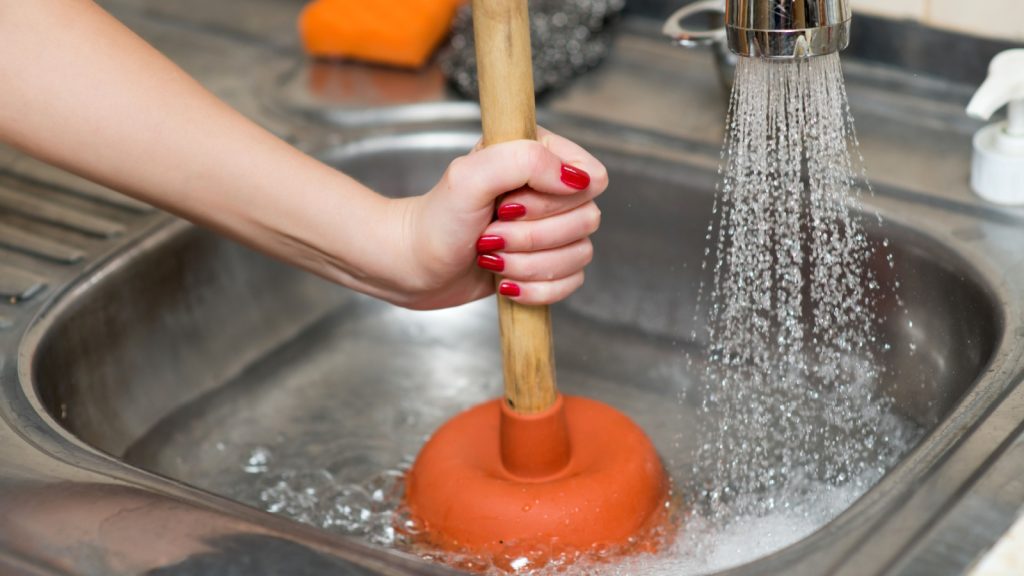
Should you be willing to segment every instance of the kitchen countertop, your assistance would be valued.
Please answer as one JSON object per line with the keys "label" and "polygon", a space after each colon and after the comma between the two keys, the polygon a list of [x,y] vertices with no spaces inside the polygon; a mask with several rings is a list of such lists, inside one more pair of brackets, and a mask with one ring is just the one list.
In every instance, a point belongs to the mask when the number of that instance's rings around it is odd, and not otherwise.
{"label": "kitchen countertop", "polygon": [[[101,4],[235,108],[284,137],[295,131],[296,117],[279,112],[297,102],[281,102],[265,88],[302,61],[294,22],[303,3],[297,0],[224,0],[214,3],[196,0],[168,3],[157,0],[101,0]],[[682,50],[651,36],[658,23],[632,18],[624,27],[647,35],[620,35],[607,63],[539,102],[541,119],[545,110],[576,117],[579,121],[628,127],[647,132],[649,137],[677,137],[716,151],[721,146],[727,100],[716,79],[710,52]],[[867,171],[873,181],[982,206],[986,206],[968,191],[971,134],[984,124],[968,119],[962,112],[975,88],[922,77],[909,78],[894,71],[890,81],[874,86],[859,84],[850,90],[852,99],[867,110],[854,109]],[[417,83],[427,89],[429,100],[456,102],[458,98],[432,80]],[[345,93],[301,106],[354,106]],[[848,77],[869,70],[877,79],[880,66],[845,62]],[[23,160],[19,153],[0,147],[0,169]],[[368,67],[344,63],[341,74],[364,75]],[[901,128],[909,121],[928,134],[924,141],[920,132],[910,134]],[[359,94],[354,105],[373,109],[373,101]],[[937,147],[943,149],[945,161],[938,166],[932,161]],[[411,77],[440,76],[434,67]],[[1024,218],[1024,209],[1012,209],[1008,212]],[[928,98],[914,99],[909,92],[922,93]],[[893,90],[901,93],[898,99],[890,97]],[[402,88],[412,98],[409,87]]]}
{"label": "kitchen countertop", "polygon": [[1004,536],[999,542],[977,565],[971,572],[972,576],[1008,576],[1022,573],[1024,569],[1024,517],[1022,517]]}

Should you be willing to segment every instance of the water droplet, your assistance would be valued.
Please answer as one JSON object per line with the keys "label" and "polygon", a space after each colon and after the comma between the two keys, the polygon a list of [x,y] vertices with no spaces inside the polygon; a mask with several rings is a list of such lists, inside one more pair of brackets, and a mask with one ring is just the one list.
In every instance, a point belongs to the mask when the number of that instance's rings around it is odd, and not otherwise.
{"label": "water droplet", "polygon": [[255,447],[251,452],[249,457],[243,467],[244,471],[251,474],[260,474],[268,471],[271,458],[271,454],[270,450],[264,447]]}

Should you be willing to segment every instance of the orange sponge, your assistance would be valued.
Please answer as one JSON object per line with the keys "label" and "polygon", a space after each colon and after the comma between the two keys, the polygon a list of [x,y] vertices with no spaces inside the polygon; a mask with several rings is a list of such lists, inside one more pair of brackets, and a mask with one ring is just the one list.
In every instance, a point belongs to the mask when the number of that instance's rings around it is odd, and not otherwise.
{"label": "orange sponge", "polygon": [[439,43],[447,34],[456,9],[464,0],[315,0],[305,7],[299,18],[299,29],[305,49],[310,55],[322,57],[344,57],[408,68],[418,68],[425,63]]}

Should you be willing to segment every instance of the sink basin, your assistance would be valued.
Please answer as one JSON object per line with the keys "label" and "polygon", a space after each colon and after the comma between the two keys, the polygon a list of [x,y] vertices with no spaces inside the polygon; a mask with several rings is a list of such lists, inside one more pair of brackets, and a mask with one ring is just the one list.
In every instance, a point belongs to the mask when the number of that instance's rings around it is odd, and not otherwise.
{"label": "sink basin", "polygon": [[[329,474],[338,484],[377,482],[382,472],[402,469],[434,428],[458,411],[500,393],[501,373],[495,307],[490,299],[449,310],[416,312],[394,307],[329,284],[186,224],[171,221],[83,276],[41,315],[22,344],[19,365],[21,389],[28,401],[21,432],[58,458],[156,494],[216,509],[239,523],[274,526],[276,537],[330,558],[345,557],[372,573],[445,572],[445,568],[359,540],[274,519],[247,506],[263,507],[276,473]],[[735,569],[739,573],[878,573],[941,511],[941,505],[997,447],[976,435],[1010,389],[1021,332],[1017,304],[1024,289],[1024,275],[1012,255],[993,246],[1019,246],[1024,234],[1013,222],[883,187],[868,203],[884,220],[868,231],[875,243],[888,238],[895,265],[891,270],[883,257],[872,263],[883,282],[898,279],[902,308],[889,290],[879,299],[880,341],[888,342],[880,391],[893,400],[893,411],[918,439],[872,488],[835,518],[825,518],[810,536]],[[712,210],[716,158],[650,142],[596,140],[582,131],[578,136],[609,168],[612,185],[600,201],[604,217],[585,288],[552,309],[559,380],[561,390],[614,403],[648,431],[679,486],[687,490],[698,430],[699,393],[686,354],[702,347],[689,336],[706,319],[695,317],[706,231]],[[398,196],[423,192],[437,180],[450,160],[475,144],[477,134],[455,130],[393,134],[323,149],[322,158],[383,193]],[[920,501],[920,487],[930,487],[928,501]]]}

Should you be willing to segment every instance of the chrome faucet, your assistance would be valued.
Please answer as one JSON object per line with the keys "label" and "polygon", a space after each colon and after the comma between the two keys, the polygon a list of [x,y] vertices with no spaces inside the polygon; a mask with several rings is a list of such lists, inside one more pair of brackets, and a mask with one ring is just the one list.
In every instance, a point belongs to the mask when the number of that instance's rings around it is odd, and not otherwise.
{"label": "chrome faucet", "polygon": [[852,15],[847,0],[727,0],[725,10],[727,39],[730,50],[738,55],[774,59],[799,58],[829,54],[845,49],[849,42],[850,26]]}
{"label": "chrome faucet", "polygon": [[[682,47],[713,46],[723,87],[730,88],[737,56],[773,59],[794,59],[828,54],[844,50],[849,42],[852,14],[848,0],[702,0],[683,7],[674,13],[664,24],[662,32]],[[700,13],[724,15],[723,25],[709,30],[693,30],[683,26],[683,21]]]}

